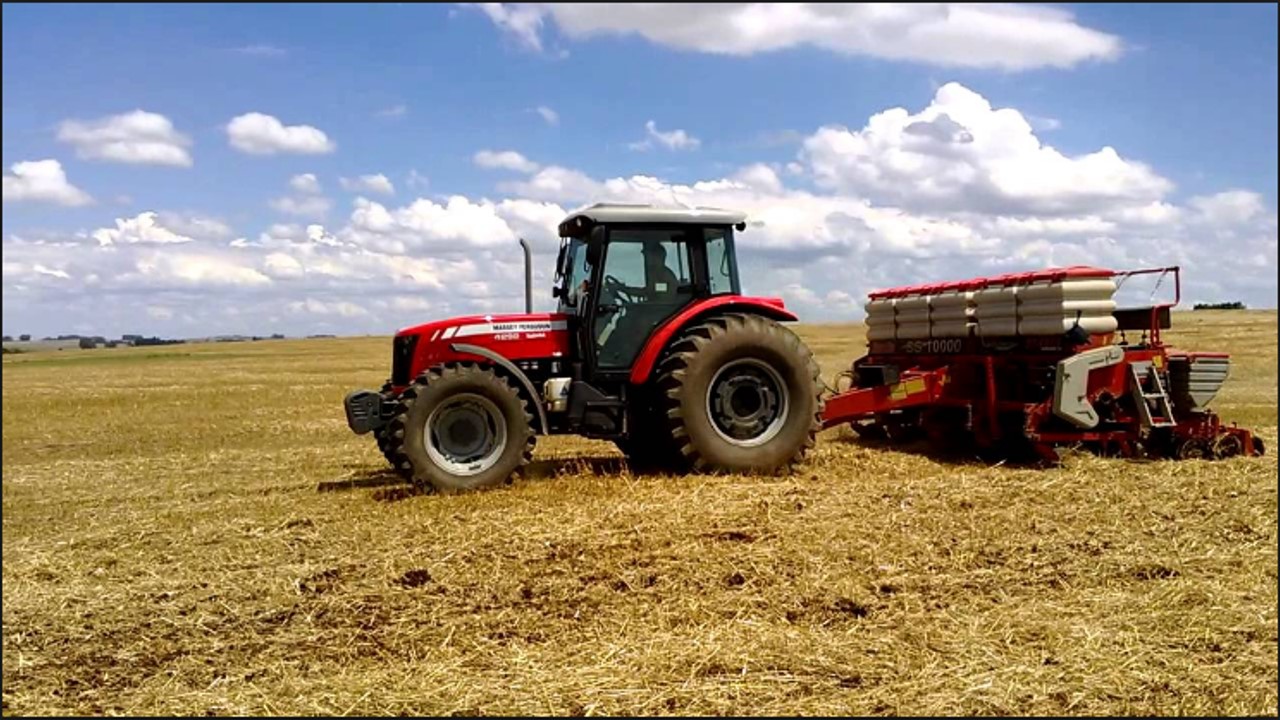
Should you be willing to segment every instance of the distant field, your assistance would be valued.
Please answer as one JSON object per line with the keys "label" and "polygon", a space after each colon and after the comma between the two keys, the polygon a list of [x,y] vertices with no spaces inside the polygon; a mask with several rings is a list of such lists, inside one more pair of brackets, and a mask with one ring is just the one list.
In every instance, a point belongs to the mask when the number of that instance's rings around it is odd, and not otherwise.
{"label": "distant field", "polygon": [[[1232,351],[1234,372],[1213,407],[1266,439],[1269,456],[1216,462],[1126,462],[1073,454],[1059,470],[1031,470],[939,459],[862,444],[844,427],[825,432],[813,457],[795,475],[784,478],[634,475],[610,444],[569,438],[540,439],[530,476],[499,490],[451,497],[415,495],[388,473],[372,439],[349,434],[340,404],[346,390],[380,385],[389,370],[389,338],[290,340],[5,355],[3,363],[3,714],[758,714],[1273,715],[1277,713],[1277,317],[1273,311],[1176,313],[1169,338],[1182,348]],[[829,379],[863,351],[861,326],[800,326]]]}

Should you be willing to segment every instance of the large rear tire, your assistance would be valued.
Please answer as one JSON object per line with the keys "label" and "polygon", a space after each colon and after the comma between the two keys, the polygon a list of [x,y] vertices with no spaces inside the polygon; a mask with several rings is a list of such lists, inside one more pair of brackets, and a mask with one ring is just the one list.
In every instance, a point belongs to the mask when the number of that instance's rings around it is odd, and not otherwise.
{"label": "large rear tire", "polygon": [[629,466],[634,472],[664,472],[679,473],[688,469],[688,460],[681,454],[679,445],[675,442],[665,421],[665,411],[646,404],[643,410],[634,414],[629,425],[627,437],[614,440],[615,444],[626,457]]}
{"label": "large rear tire", "polygon": [[792,331],[765,317],[734,313],[714,317],[684,330],[659,367],[657,380],[669,432],[682,455],[695,470],[706,472],[788,472],[815,444],[822,409],[819,370],[808,348]]}
{"label": "large rear tire", "polygon": [[400,444],[398,456],[409,463],[413,483],[422,489],[443,492],[460,492],[487,488],[509,481],[514,473],[530,461],[535,442],[531,414],[525,401],[513,385],[490,369],[470,363],[449,363],[426,371],[400,396],[400,411],[390,424],[390,433]]}

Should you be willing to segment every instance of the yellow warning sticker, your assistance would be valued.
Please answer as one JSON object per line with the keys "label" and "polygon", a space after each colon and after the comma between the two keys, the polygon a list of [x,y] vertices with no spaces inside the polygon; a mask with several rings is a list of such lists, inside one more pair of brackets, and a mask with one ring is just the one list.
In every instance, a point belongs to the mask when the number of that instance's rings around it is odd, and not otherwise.
{"label": "yellow warning sticker", "polygon": [[1159,355],[1155,355],[1152,359],[1152,364],[1157,368],[1163,368],[1163,357]]}
{"label": "yellow warning sticker", "polygon": [[907,395],[907,391],[903,383],[896,383],[891,386],[890,398],[894,400],[899,400],[904,399]]}
{"label": "yellow warning sticker", "polygon": [[913,378],[905,382],[907,394],[915,394],[923,392],[926,390],[926,384],[923,378]]}

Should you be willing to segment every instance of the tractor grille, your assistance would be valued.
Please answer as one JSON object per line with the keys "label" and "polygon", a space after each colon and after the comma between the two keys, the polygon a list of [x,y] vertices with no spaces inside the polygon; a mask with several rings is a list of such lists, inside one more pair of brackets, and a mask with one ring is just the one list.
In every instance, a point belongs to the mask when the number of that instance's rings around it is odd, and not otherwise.
{"label": "tractor grille", "polygon": [[398,387],[409,384],[414,352],[419,336],[415,335],[396,336],[393,342],[392,373],[391,378],[392,384]]}

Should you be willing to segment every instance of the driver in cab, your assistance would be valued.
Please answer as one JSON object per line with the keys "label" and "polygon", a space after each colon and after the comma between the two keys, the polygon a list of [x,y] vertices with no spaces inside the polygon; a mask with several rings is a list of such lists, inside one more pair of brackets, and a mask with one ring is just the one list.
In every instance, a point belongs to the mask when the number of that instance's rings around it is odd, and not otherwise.
{"label": "driver in cab", "polygon": [[681,289],[678,276],[666,264],[667,251],[662,242],[646,240],[641,247],[646,283],[638,288],[617,282],[616,290],[630,297],[631,301],[615,307],[619,312],[610,313],[608,321],[600,329],[598,340],[602,362],[612,365],[627,365],[651,329],[681,303]]}
{"label": "driver in cab", "polygon": [[628,292],[651,302],[676,301],[679,288],[679,281],[676,275],[666,264],[666,248],[661,242],[649,241],[643,244],[642,250],[644,261],[647,286],[636,288],[626,287]]}

